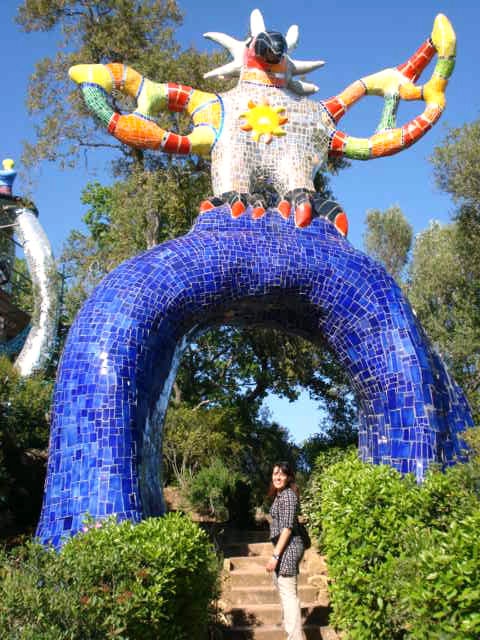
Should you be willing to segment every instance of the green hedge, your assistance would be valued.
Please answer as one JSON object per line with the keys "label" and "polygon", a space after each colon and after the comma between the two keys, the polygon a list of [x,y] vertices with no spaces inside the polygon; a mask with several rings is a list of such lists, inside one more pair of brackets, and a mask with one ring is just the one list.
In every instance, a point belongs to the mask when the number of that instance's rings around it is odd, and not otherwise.
{"label": "green hedge", "polygon": [[313,532],[318,534],[327,559],[331,578],[332,622],[352,640],[407,639],[478,640],[480,635],[480,466],[477,460],[465,465],[458,465],[445,471],[431,470],[423,484],[419,487],[412,476],[403,476],[388,466],[363,464],[354,453],[347,453],[342,460],[326,468],[322,459],[319,471],[313,473],[309,492],[303,504]]}
{"label": "green hedge", "polygon": [[59,554],[31,542],[11,555],[3,554],[0,558],[0,638],[12,640],[46,640],[135,639],[202,640],[206,637],[210,604],[216,594],[218,565],[213,549],[205,533],[190,520],[177,514],[170,514],[162,518],[148,519],[135,526],[129,521],[118,524],[110,521],[94,526],[67,542]]}

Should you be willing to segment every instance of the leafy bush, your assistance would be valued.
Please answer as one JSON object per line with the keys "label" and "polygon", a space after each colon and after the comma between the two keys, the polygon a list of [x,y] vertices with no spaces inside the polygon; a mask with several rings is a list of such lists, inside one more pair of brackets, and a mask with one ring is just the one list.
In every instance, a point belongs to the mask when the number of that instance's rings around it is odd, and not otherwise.
{"label": "leafy bush", "polygon": [[48,445],[49,424],[48,415],[53,385],[53,381],[45,378],[41,373],[26,378],[21,376],[6,357],[0,357],[0,398],[1,432],[4,438],[19,448],[34,447],[42,447]]}
{"label": "leafy bush", "polygon": [[321,543],[327,556],[332,580],[331,591],[334,624],[347,632],[345,637],[354,640],[381,639],[396,640],[400,639],[423,640],[438,638],[471,640],[480,637],[480,543],[477,529],[480,521],[480,465],[476,462],[455,466],[442,473],[437,468],[430,471],[422,485],[418,486],[412,476],[403,476],[388,466],[363,464],[353,453],[328,468],[323,468],[323,460],[312,478],[308,499],[304,501],[304,508],[314,533],[321,532]]}
{"label": "leafy bush", "polygon": [[441,638],[456,640],[477,640],[480,636],[480,545],[478,535],[480,524],[480,508],[458,521],[453,520],[445,530],[425,527],[416,529],[411,535],[404,555],[408,558],[407,563],[401,559],[397,562],[397,572],[391,572],[399,578],[398,590],[400,595],[397,614],[406,630],[405,637],[413,640],[426,640]]}
{"label": "leafy bush", "polygon": [[309,532],[313,535],[316,540],[321,541],[322,523],[321,508],[323,477],[324,471],[334,464],[348,458],[353,460],[357,459],[357,447],[339,448],[341,447],[332,447],[316,455],[313,472],[310,476],[308,483],[305,489],[302,493],[302,512],[308,521]]}
{"label": "leafy bush", "polygon": [[109,521],[92,526],[85,532],[68,541],[58,554],[31,542],[12,555],[0,555],[0,638],[12,640],[89,640],[110,638],[152,640],[161,638],[203,640],[206,635],[209,605],[216,592],[218,568],[216,557],[205,533],[188,519],[177,514],[169,514],[163,518],[149,519],[135,525],[128,521],[119,524]]}
{"label": "leafy bush", "polygon": [[467,430],[464,434],[462,434],[469,448],[470,454],[473,459],[478,461],[480,458],[480,427],[476,427]]}
{"label": "leafy bush", "polygon": [[187,486],[186,493],[186,497],[192,507],[201,514],[210,516],[221,521],[228,520],[230,515],[231,508],[235,500],[235,496],[236,490],[241,481],[240,476],[227,467],[222,461],[217,459],[213,461],[210,465],[201,469],[190,481]]}
{"label": "leafy bush", "polygon": [[40,374],[23,379],[6,357],[0,357],[0,536],[8,529],[12,530],[31,525],[37,521],[42,499],[45,470],[45,457],[41,450],[46,449],[48,445],[49,425],[48,413],[50,405],[53,381]]}

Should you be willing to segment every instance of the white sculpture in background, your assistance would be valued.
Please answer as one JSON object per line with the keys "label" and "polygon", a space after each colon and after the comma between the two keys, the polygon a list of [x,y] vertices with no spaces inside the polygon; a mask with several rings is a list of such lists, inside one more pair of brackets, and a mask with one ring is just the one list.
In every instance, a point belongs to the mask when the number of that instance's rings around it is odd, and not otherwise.
{"label": "white sculpture in background", "polygon": [[[22,346],[14,349],[18,354],[15,361],[15,365],[22,375],[27,376],[44,367],[48,362],[55,346],[59,311],[59,291],[57,270],[50,242],[38,218],[38,212],[33,204],[11,193],[16,173],[13,160],[7,158],[3,163],[3,169],[0,173],[0,211],[2,222],[0,226],[0,233],[9,252],[10,270],[15,257],[14,235],[22,249],[31,280],[34,306],[31,316],[29,328]],[[3,288],[7,293],[11,293],[11,282],[6,282]],[[0,344],[0,353],[9,351],[8,344]]]}

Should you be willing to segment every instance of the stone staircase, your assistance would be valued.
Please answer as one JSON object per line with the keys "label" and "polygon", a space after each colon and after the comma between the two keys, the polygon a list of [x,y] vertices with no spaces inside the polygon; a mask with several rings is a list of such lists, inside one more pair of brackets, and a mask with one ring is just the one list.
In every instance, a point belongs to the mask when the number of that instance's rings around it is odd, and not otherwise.
{"label": "stone staircase", "polygon": [[[283,640],[287,637],[282,626],[282,614],[277,592],[272,582],[272,576],[266,572],[265,566],[272,553],[272,547],[266,530],[245,532],[227,532],[222,543],[224,558],[224,567],[221,599],[219,605],[222,622],[221,635],[226,640]],[[298,590],[302,608],[305,635],[308,640],[338,640],[336,633],[328,624],[329,604],[327,589],[327,569],[324,558],[319,555],[311,548],[306,552],[300,567]]]}

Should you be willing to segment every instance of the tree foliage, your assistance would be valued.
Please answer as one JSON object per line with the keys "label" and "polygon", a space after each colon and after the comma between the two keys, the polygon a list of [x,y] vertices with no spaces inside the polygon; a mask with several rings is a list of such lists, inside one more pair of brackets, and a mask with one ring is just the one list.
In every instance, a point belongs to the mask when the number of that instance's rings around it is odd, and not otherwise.
{"label": "tree foliage", "polygon": [[413,237],[413,229],[398,206],[392,206],[383,212],[377,209],[369,210],[366,217],[366,230],[364,234],[364,243],[366,251],[385,265],[386,269],[394,278],[399,279],[404,268],[407,263]]}
{"label": "tree foliage", "polygon": [[443,226],[435,223],[417,237],[409,273],[408,293],[410,299],[420,321],[439,351],[447,362],[451,372],[467,394],[476,420],[480,419],[480,380],[479,376],[480,356],[480,303],[479,277],[472,275],[469,263],[463,259],[462,234],[458,222]]}
{"label": "tree foliage", "polygon": [[437,184],[452,197],[457,206],[452,223],[444,226],[434,223],[417,238],[408,277],[408,293],[417,314],[427,332],[447,361],[456,380],[466,392],[476,421],[480,419],[480,252],[478,242],[480,222],[480,120],[459,128],[451,129],[440,146],[436,148],[432,159]]}
{"label": "tree foliage", "polygon": [[235,436],[241,433],[243,425],[235,411],[219,407],[209,409],[204,406],[189,408],[184,402],[170,408],[167,415],[163,445],[163,454],[166,466],[167,481],[175,481],[179,486],[183,486],[200,468],[208,465],[213,455],[220,459],[227,460],[240,460],[243,452],[240,442]]}
{"label": "tree foliage", "polygon": [[16,257],[14,262],[14,266],[12,276],[12,286],[11,301],[20,309],[31,315],[34,310],[34,306],[33,289],[26,261],[25,259]]}
{"label": "tree foliage", "polygon": [[459,205],[466,204],[478,208],[480,204],[480,166],[479,162],[480,146],[480,118],[461,127],[450,129],[442,143],[435,149],[432,160],[436,182],[441,189],[452,196],[453,200]]}
{"label": "tree foliage", "polygon": [[7,358],[1,357],[0,362],[0,535],[22,526],[28,526],[35,523],[40,509],[43,484],[45,458],[41,451],[47,448],[49,428],[49,411],[53,382],[39,374],[29,378],[22,378]]}
{"label": "tree foliage", "polygon": [[454,219],[457,223],[457,250],[466,282],[471,286],[476,287],[477,293],[479,289],[478,284],[480,280],[480,249],[477,241],[480,231],[480,119],[459,128],[451,129],[442,144],[436,148],[432,160],[434,167],[434,173],[438,186],[452,196],[457,208],[454,214]]}

